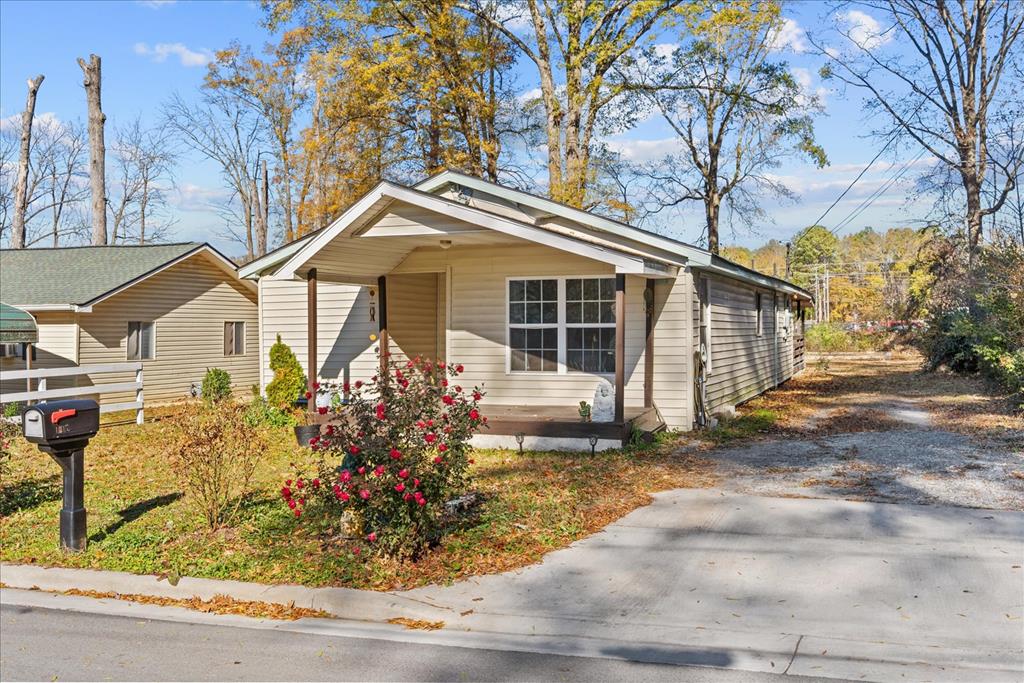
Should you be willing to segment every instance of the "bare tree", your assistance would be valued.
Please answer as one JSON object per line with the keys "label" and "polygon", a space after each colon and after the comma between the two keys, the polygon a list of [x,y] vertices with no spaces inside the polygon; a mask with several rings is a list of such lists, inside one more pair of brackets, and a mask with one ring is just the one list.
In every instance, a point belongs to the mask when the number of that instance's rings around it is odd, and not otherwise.
{"label": "bare tree", "polygon": [[260,146],[265,143],[263,121],[249,106],[231,93],[220,90],[204,90],[202,100],[195,104],[188,103],[176,93],[163,107],[163,119],[166,125],[185,146],[217,164],[230,191],[229,205],[219,207],[227,219],[229,236],[245,246],[247,261],[266,252],[267,234],[254,235],[254,215],[250,177],[257,164]]}
{"label": "bare tree", "polygon": [[81,57],[77,61],[83,72],[83,84],[86,90],[88,109],[88,126],[90,149],[90,161],[89,170],[91,190],[92,245],[107,245],[104,128],[106,118],[101,109],[101,61],[99,56],[91,54],[88,64]]}
{"label": "bare tree", "polygon": [[11,246],[15,249],[25,248],[25,217],[27,206],[27,187],[30,159],[32,127],[38,91],[45,76],[41,74],[35,78],[27,81],[28,89],[26,104],[22,117],[18,171],[14,194],[12,233]]}
{"label": "bare tree", "polygon": [[[990,140],[999,135],[993,128],[996,112],[1019,105],[1020,90],[1009,83],[1007,68],[1019,55],[1019,42],[1024,30],[1024,4],[1016,0],[864,0],[839,3],[836,14],[836,29],[843,40],[841,46],[827,45],[819,36],[811,40],[831,60],[824,73],[845,84],[868,92],[871,109],[888,117],[897,131],[924,149],[959,179],[970,262],[974,260],[981,240],[984,217],[998,211],[1014,188],[1024,157],[1024,149],[1018,148],[1008,159],[996,160],[989,151]],[[982,192],[991,163],[997,165],[1003,181],[988,202]],[[863,10],[880,14],[882,20],[866,14]],[[885,48],[890,41],[894,49]]]}
{"label": "bare tree", "polygon": [[761,217],[760,202],[765,195],[787,198],[793,193],[767,173],[788,156],[806,156],[820,168],[828,163],[825,153],[814,138],[813,115],[822,109],[818,97],[803,90],[784,62],[772,60],[772,50],[782,22],[778,3],[762,2],[748,6],[740,21],[735,20],[734,3],[710,4],[706,19],[682,37],[684,41],[668,55],[652,49],[640,65],[642,78],[637,85],[678,138],[682,152],[665,156],[650,168],[654,211],[692,202],[703,203],[708,249],[718,254],[721,207],[725,202],[733,217],[746,225]]}
{"label": "bare tree", "polygon": [[128,125],[117,129],[113,155],[115,171],[110,200],[111,219],[113,223],[112,242],[136,241],[140,244],[161,239],[174,222],[162,213],[167,201],[166,191],[173,182],[172,170],[175,157],[165,128],[146,129],[137,117]]}

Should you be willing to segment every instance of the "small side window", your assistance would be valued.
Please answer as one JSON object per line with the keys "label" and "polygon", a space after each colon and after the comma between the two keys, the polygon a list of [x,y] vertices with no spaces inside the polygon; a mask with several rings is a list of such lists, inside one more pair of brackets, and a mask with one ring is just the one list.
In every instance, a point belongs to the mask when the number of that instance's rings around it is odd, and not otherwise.
{"label": "small side window", "polygon": [[138,321],[130,321],[128,325],[127,342],[127,360],[146,360],[155,358],[155,326],[154,322]]}
{"label": "small side window", "polygon": [[241,321],[224,322],[224,356],[236,356],[245,354],[245,323]]}
{"label": "small side window", "polygon": [[759,291],[755,296],[756,314],[756,336],[760,337],[763,333],[763,318],[762,295]]}

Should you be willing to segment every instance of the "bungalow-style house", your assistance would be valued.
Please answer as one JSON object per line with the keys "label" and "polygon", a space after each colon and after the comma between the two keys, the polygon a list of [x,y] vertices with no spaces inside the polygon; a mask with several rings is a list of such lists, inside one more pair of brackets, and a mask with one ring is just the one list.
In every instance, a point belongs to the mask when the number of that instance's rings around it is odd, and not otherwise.
{"label": "bungalow-style house", "polygon": [[[138,246],[102,246],[0,250],[0,297],[5,303],[34,315],[39,334],[36,344],[5,344],[0,350],[0,396],[26,391],[26,380],[5,380],[2,372],[31,368],[58,368],[142,361],[146,403],[172,401],[189,396],[211,366],[228,370],[235,388],[247,391],[259,379],[257,289],[253,282],[238,278],[235,264],[206,243],[182,243]],[[135,381],[135,376],[117,373],[91,376],[48,379],[48,389]],[[103,393],[100,402],[114,404],[134,399],[134,394]]]}
{"label": "bungalow-style house", "polygon": [[[328,226],[280,248],[240,269],[239,275],[259,283],[260,385],[269,383],[268,350],[278,335],[293,348],[311,379],[352,380],[376,374],[379,349],[395,356],[439,358],[465,365],[464,385],[483,385],[490,428],[477,437],[477,444],[542,448],[619,447],[633,430],[690,429],[703,423],[711,412],[731,407],[785,381],[802,368],[802,312],[811,295],[793,284],[749,270],[691,245],[521,191],[446,170],[412,187],[382,181]],[[594,405],[595,391],[601,383],[614,388],[614,414],[609,422],[584,422],[579,414],[581,400]]]}

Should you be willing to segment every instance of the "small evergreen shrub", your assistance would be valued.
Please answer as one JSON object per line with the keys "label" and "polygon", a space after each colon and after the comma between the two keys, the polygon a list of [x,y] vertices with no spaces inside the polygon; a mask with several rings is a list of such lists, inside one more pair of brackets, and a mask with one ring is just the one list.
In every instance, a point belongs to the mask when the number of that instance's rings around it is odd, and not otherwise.
{"label": "small evergreen shrub", "polygon": [[231,378],[228,372],[219,368],[211,368],[207,370],[202,382],[202,396],[205,401],[210,402],[218,402],[228,398],[231,394]]}
{"label": "small evergreen shrub", "polygon": [[280,410],[269,403],[269,401],[261,396],[258,396],[250,403],[245,412],[243,418],[246,425],[251,428],[267,427],[278,428],[295,426],[296,421],[293,415],[288,412]]}
{"label": "small evergreen shrub", "polygon": [[270,367],[274,374],[273,378],[266,388],[267,399],[271,406],[280,410],[288,410],[305,391],[307,383],[306,376],[301,365],[289,346],[282,341],[279,333],[270,350]]}

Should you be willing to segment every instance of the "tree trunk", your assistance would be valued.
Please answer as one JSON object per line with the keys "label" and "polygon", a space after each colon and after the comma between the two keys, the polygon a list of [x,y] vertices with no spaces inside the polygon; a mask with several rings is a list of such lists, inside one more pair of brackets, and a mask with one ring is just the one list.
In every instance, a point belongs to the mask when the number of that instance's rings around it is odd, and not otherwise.
{"label": "tree trunk", "polygon": [[720,198],[717,193],[713,193],[707,199],[705,203],[708,240],[708,250],[713,254],[717,255],[719,252],[719,232]]}
{"label": "tree trunk", "polygon": [[92,223],[92,245],[102,246],[107,244],[105,177],[105,160],[104,127],[106,118],[101,109],[101,61],[99,56],[91,53],[88,65],[81,57],[77,61],[83,72],[83,84],[86,90],[88,109],[88,126],[90,150],[90,161],[89,172],[92,199],[91,203]]}
{"label": "tree trunk", "polygon": [[262,170],[262,210],[260,228],[256,236],[256,252],[257,256],[264,256],[267,251],[269,226],[269,182],[268,165],[266,159],[261,160]]}
{"label": "tree trunk", "polygon": [[28,92],[25,109],[22,115],[22,124],[18,172],[15,189],[14,210],[11,247],[15,249],[21,249],[25,247],[26,234],[25,217],[27,209],[27,189],[31,147],[31,134],[37,95],[40,86],[44,79],[44,75],[39,75],[33,80],[27,80]]}
{"label": "tree trunk", "polygon": [[[260,235],[265,234],[266,230],[264,222],[264,213],[261,205],[261,201],[257,178],[253,177],[251,181],[252,212],[254,219],[254,233],[258,242]],[[254,255],[253,245],[251,242],[247,246],[249,252],[248,257],[251,261]],[[262,255],[257,249],[257,255]]]}

